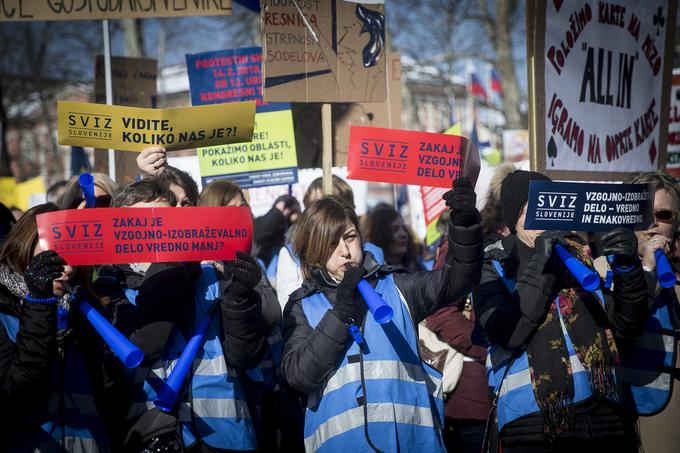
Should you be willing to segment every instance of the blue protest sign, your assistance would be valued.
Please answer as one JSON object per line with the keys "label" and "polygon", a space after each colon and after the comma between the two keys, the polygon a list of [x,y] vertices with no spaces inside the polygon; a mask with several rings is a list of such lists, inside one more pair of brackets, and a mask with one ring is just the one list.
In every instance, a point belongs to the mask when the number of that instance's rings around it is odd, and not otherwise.
{"label": "blue protest sign", "polygon": [[[231,49],[186,55],[192,105],[199,105],[250,100],[257,101],[254,137],[252,142],[240,144],[236,147],[226,146],[198,149],[198,155],[203,183],[215,179],[227,178],[239,183],[242,188],[258,187],[296,183],[298,179],[297,174],[297,162],[292,115],[289,103],[266,103],[262,101],[262,73],[261,68],[262,50],[259,46],[246,48]],[[271,150],[276,152],[265,153]]]}
{"label": "blue protest sign", "polygon": [[531,181],[524,228],[528,230],[606,231],[620,226],[634,229],[645,229],[652,225],[654,189],[648,184],[567,183],[567,182]]}

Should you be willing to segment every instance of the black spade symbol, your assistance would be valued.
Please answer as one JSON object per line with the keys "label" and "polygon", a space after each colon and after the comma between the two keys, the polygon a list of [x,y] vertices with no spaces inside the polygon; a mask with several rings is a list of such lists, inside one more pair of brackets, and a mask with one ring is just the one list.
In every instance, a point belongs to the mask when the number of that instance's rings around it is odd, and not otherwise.
{"label": "black spade symbol", "polygon": [[659,7],[656,14],[653,17],[653,24],[658,27],[657,28],[657,35],[659,35],[660,31],[660,27],[664,27],[665,23],[665,20],[663,16],[663,8]]}
{"label": "black spade symbol", "polygon": [[553,137],[551,136],[550,140],[549,141],[547,149],[548,153],[548,157],[552,158],[551,162],[551,166],[554,167],[554,160],[557,156],[557,147]]}

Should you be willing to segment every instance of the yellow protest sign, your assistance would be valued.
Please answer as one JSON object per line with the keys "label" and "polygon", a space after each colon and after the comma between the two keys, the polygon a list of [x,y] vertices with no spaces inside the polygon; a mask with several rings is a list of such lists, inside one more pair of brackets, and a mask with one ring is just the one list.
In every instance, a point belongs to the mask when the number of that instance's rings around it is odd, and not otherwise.
{"label": "yellow protest sign", "polygon": [[2,203],[6,206],[9,207],[16,204],[15,191],[16,182],[15,178],[10,176],[11,177],[0,177],[0,203]]}
{"label": "yellow protest sign", "polygon": [[[212,176],[224,176],[239,183],[243,188],[290,183],[289,178],[293,176],[297,166],[297,159],[295,143],[295,137],[291,110],[279,110],[257,113],[255,117],[255,129],[252,142],[238,144],[203,148],[198,150],[198,156],[201,175],[204,181],[209,182]],[[288,169],[284,172],[274,171],[280,169]]]}
{"label": "yellow protest sign", "polygon": [[0,22],[7,21],[34,21],[118,19],[125,18],[141,18],[226,15],[231,15],[231,0],[194,1],[184,0],[163,1],[149,0],[126,1],[120,0],[99,1],[95,0],[81,0],[77,2],[70,0],[1,0],[0,5]]}
{"label": "yellow protest sign", "polygon": [[24,211],[30,208],[31,202],[31,195],[40,194],[44,194],[46,190],[43,182],[42,177],[38,176],[16,184],[14,192],[15,198],[15,205]]}
{"label": "yellow protest sign", "polygon": [[60,145],[86,146],[139,152],[150,146],[162,146],[169,150],[177,150],[244,142],[252,140],[255,111],[255,101],[236,102],[183,108],[163,109],[153,109],[86,103],[58,101],[58,136]]}

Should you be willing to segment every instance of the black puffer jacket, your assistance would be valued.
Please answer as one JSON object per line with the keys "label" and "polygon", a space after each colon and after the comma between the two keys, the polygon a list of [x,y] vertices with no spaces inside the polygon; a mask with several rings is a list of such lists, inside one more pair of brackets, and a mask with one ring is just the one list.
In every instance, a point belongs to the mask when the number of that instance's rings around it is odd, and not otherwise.
{"label": "black puffer jacket", "polygon": [[[118,266],[118,275],[122,274],[124,279],[123,286],[108,287],[114,325],[144,351],[145,359],[136,372],[143,374],[148,373],[152,365],[160,359],[174,327],[178,327],[187,339],[193,334],[194,316],[194,284],[200,273],[200,268],[196,265],[161,264],[152,264],[143,276],[134,272],[127,266]],[[272,291],[261,288],[249,294],[245,300],[235,300],[228,291],[230,280],[221,276],[219,282],[221,298],[220,307],[224,335],[223,346],[225,361],[241,375],[240,370],[251,368],[259,363],[265,351],[267,334],[271,331],[272,326],[280,317],[279,313],[275,320],[270,306],[278,307],[278,303]],[[138,442],[140,437],[154,434],[146,431],[171,429],[175,421],[154,409],[154,417],[145,416],[141,426],[138,420],[128,420],[124,423],[112,421],[118,442],[128,439],[125,448],[130,448]],[[116,401],[110,410],[123,420],[141,383],[131,383],[123,374],[120,364],[112,362],[109,376],[111,380],[108,385],[109,401]],[[249,406],[257,400],[257,389],[242,382]],[[130,304],[124,293],[124,289],[137,291],[136,305]],[[264,294],[269,308],[263,310],[260,293]]]}
{"label": "black puffer jacket", "polygon": [[56,304],[21,303],[20,299],[14,295],[4,286],[0,284],[0,312],[19,318],[20,322],[15,344],[11,341],[4,326],[0,323],[0,405],[3,409],[0,416],[0,430],[9,433],[16,433],[15,429],[22,426],[23,416],[30,413],[37,405],[41,404],[48,395],[50,374],[50,360],[56,352]]}
{"label": "black puffer jacket", "polygon": [[[478,322],[490,342],[508,349],[523,349],[531,342],[534,334],[544,320],[549,308],[549,302],[554,296],[551,288],[555,277],[535,268],[532,249],[526,246],[513,234],[487,249],[480,285],[473,295],[473,307]],[[635,337],[641,334],[647,316],[649,297],[644,271],[640,267],[624,275],[614,273],[614,291],[603,289],[608,326],[618,340]],[[574,406],[574,423],[570,430],[561,434],[560,439],[587,441],[604,438],[614,438],[625,439],[628,434],[634,434],[634,430],[621,407],[602,401],[590,400]],[[504,446],[523,448],[528,445],[541,442],[543,437],[543,418],[541,413],[520,418],[506,425],[502,433]],[[501,262],[507,277],[517,281],[512,297],[492,264],[493,260]]]}
{"label": "black puffer jacket", "polygon": [[[317,292],[323,292],[332,305],[335,301],[337,285],[318,271],[315,280],[306,280],[301,288],[292,294],[284,312],[283,330],[285,344],[282,362],[282,375],[292,387],[303,394],[308,394],[319,388],[329,374],[335,370],[342,359],[351,338],[345,323],[330,310],[324,316],[316,328],[311,328],[302,309],[301,299]],[[479,225],[468,227],[452,227],[446,264],[441,270],[410,273],[399,272],[399,268],[378,265],[370,253],[366,253],[364,263],[368,281],[375,286],[378,276],[394,273],[394,281],[407,302],[412,319],[417,324],[445,304],[462,298],[477,285],[480,277],[483,253],[481,231]]]}

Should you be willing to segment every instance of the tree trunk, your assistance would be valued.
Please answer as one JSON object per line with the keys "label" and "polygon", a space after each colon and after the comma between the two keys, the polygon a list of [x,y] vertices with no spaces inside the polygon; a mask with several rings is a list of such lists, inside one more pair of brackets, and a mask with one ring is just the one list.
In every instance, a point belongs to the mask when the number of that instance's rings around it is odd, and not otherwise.
{"label": "tree trunk", "polygon": [[503,103],[507,129],[525,129],[527,125],[523,124],[519,109],[520,99],[520,91],[515,71],[515,64],[512,53],[513,48],[511,22],[511,18],[514,16],[517,5],[517,1],[498,0],[494,0],[495,6],[496,19],[493,25],[493,31],[489,30],[497,56],[497,63],[496,67],[501,77],[501,82],[503,90],[504,101]]}
{"label": "tree trunk", "polygon": [[145,57],[144,46],[144,39],[143,28],[141,19],[123,19],[122,22],[124,33],[125,46],[127,55],[131,57]]}

